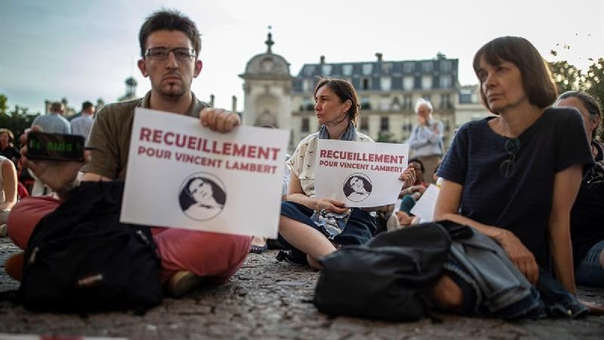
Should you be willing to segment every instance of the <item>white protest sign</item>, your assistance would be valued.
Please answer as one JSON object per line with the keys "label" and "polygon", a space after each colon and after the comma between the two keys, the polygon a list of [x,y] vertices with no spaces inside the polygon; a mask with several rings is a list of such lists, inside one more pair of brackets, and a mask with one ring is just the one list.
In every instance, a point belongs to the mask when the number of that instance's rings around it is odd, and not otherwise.
{"label": "white protest sign", "polygon": [[232,234],[254,235],[274,238],[277,236],[285,155],[290,131],[241,126],[226,134],[217,133],[201,126],[199,119],[175,114],[137,108],[133,124],[126,181],[120,221],[126,223],[142,224],[152,226],[172,227]]}
{"label": "white protest sign", "polygon": [[399,176],[407,166],[408,160],[408,144],[356,142],[324,139],[320,139],[318,144],[317,164],[315,178],[315,189],[317,197],[335,199],[343,202],[349,207],[374,207],[395,203],[403,183],[399,180]]}
{"label": "white protest sign", "polygon": [[428,188],[424,192],[420,198],[410,211],[414,215],[420,217],[421,222],[432,222],[435,206],[436,201],[440,190],[436,185],[430,184]]}

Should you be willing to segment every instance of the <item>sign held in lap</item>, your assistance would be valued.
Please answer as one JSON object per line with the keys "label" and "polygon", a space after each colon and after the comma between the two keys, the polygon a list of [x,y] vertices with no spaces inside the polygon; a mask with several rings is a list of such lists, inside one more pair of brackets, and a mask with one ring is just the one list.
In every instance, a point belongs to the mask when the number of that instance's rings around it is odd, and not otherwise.
{"label": "sign held in lap", "polygon": [[372,143],[320,139],[318,145],[316,181],[316,196],[334,199],[344,202],[348,207],[374,207],[395,203],[403,183],[398,178],[408,164],[408,144]]}
{"label": "sign held in lap", "polygon": [[277,237],[282,174],[284,170],[284,162],[289,135],[289,131],[241,126],[226,134],[217,133],[201,126],[198,119],[145,109],[137,108],[135,113],[121,216],[120,222],[210,231],[222,233]]}

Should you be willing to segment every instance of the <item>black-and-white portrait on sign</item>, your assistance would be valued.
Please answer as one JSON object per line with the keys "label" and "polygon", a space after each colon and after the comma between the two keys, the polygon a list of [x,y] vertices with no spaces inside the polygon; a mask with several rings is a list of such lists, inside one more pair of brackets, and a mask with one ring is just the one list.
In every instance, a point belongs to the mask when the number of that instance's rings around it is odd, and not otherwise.
{"label": "black-and-white portrait on sign", "polygon": [[226,192],[223,183],[216,177],[210,174],[204,173],[195,173],[185,179],[181,187],[179,197],[179,203],[181,208],[185,215],[194,220],[202,221],[211,219],[218,215],[224,208],[226,201]]}
{"label": "black-and-white portrait on sign", "polygon": [[372,191],[372,185],[369,177],[363,174],[357,173],[349,176],[346,180],[343,187],[343,191],[346,197],[351,201],[355,202],[359,202],[364,200],[369,197]]}

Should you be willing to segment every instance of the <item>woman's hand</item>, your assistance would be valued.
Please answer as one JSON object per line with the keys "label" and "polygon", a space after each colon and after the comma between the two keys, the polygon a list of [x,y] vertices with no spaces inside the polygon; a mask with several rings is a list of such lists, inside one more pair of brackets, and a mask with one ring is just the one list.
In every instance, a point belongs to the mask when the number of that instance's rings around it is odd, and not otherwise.
{"label": "woman's hand", "polygon": [[346,213],[348,209],[345,205],[345,203],[337,200],[321,198],[322,199],[316,199],[316,201],[315,206],[316,206],[315,210],[319,211],[324,210],[340,214]]}
{"label": "woman's hand", "polygon": [[416,179],[416,176],[414,168],[408,166],[401,174],[399,177],[399,180],[403,181],[403,189],[411,186],[415,183]]}
{"label": "woman's hand", "polygon": [[200,120],[202,125],[209,128],[214,131],[225,133],[230,132],[234,127],[239,126],[241,122],[238,114],[223,109],[205,108],[200,113]]}
{"label": "woman's hand", "polygon": [[539,275],[539,269],[534,256],[512,232],[502,229],[502,232],[500,236],[496,238],[510,259],[519,270],[525,275],[529,282],[535,285],[538,281]]}

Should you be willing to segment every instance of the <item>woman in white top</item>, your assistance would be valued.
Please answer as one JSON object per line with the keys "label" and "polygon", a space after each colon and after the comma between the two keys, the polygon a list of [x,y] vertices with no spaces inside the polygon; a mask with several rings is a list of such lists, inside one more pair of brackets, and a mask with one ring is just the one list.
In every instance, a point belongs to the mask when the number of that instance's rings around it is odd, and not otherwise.
{"label": "woman in white top", "polygon": [[[320,131],[309,135],[300,142],[288,163],[291,173],[288,195],[282,204],[279,226],[279,241],[289,251],[286,256],[289,260],[299,263],[308,263],[311,267],[320,268],[317,259],[336,250],[336,246],[350,244],[363,244],[376,233],[376,220],[367,211],[356,208],[348,209],[344,202],[315,196],[315,181],[316,155],[319,139],[336,139],[350,141],[373,142],[371,138],[357,131],[355,126],[359,113],[358,97],[354,88],[348,81],[336,79],[321,79],[314,88],[315,112],[320,125]],[[414,170],[407,169],[401,176],[406,178],[406,183],[414,183]]]}
{"label": "woman in white top", "polygon": [[[1,172],[0,173],[0,186],[2,190],[0,194],[0,225],[5,225],[10,211],[17,201],[17,176],[15,167],[12,161],[0,155]],[[0,234],[1,234],[4,228],[3,226],[0,230]]]}

